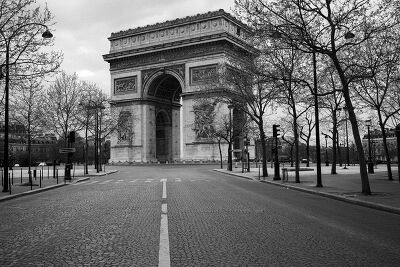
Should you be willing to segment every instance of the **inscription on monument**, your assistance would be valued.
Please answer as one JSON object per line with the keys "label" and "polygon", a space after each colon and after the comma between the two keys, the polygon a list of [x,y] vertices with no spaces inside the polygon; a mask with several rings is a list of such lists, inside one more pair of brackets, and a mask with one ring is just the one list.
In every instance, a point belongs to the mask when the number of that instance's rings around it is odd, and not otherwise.
{"label": "inscription on monument", "polygon": [[136,93],[137,91],[137,76],[131,76],[131,77],[116,79],[114,81],[114,94],[119,94]]}
{"label": "inscription on monument", "polygon": [[190,79],[191,84],[196,84],[213,82],[216,81],[217,77],[217,65],[213,64],[215,65],[210,65],[198,67],[190,68],[190,75],[191,81]]}

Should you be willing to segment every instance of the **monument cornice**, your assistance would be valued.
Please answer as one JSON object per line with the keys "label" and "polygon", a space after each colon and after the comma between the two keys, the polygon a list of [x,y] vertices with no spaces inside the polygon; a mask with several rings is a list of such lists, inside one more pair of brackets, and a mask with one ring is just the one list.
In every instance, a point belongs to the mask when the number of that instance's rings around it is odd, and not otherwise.
{"label": "monument cornice", "polygon": [[141,34],[149,32],[160,29],[174,27],[202,21],[207,20],[223,17],[231,21],[250,32],[252,31],[251,28],[230,14],[231,13],[226,12],[222,9],[215,11],[211,11],[203,14],[199,14],[192,16],[188,16],[184,18],[180,18],[173,20],[144,26],[112,33],[110,37],[108,38],[110,41],[116,39],[126,37],[137,34]]}
{"label": "monument cornice", "polygon": [[258,54],[259,50],[248,44],[242,40],[231,35],[227,33],[219,33],[217,34],[203,36],[195,38],[182,40],[174,42],[139,48],[122,51],[115,52],[103,55],[103,59],[108,62],[115,59],[132,56],[149,53],[155,53],[159,51],[168,50],[168,49],[202,44],[202,43],[213,42],[224,40],[232,43],[241,48],[254,54]]}
{"label": "monument cornice", "polygon": [[236,46],[230,42],[223,40],[218,40],[214,42],[200,43],[193,44],[190,46],[186,46],[159,51],[143,54],[127,55],[124,57],[119,57],[107,60],[110,64],[110,70],[112,71],[136,67],[140,67],[144,66],[176,61],[178,60],[182,60],[219,54],[229,54],[241,58],[249,57],[249,52],[246,50]]}

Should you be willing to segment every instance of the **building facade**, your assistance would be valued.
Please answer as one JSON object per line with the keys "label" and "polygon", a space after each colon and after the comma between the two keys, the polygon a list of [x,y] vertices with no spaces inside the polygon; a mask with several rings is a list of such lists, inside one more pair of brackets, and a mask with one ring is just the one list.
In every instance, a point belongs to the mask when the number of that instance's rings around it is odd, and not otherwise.
{"label": "building facade", "polygon": [[[9,154],[11,166],[15,164],[26,166],[28,163],[28,134],[24,126],[16,123],[11,123],[9,126]],[[31,157],[32,163],[47,162],[52,162],[56,158],[58,150],[57,149],[57,139],[54,135],[50,134],[41,134],[40,136],[36,136],[31,139]],[[4,157],[4,122],[0,122],[0,161],[2,165]]]}
{"label": "building facade", "polygon": [[245,55],[255,53],[255,49],[248,43],[250,31],[248,27],[223,10],[187,17],[114,33],[108,38],[110,42],[109,54],[103,55],[103,59],[109,63],[111,79],[111,106],[118,119],[118,130],[111,138],[111,155],[110,162],[167,162],[193,160],[215,160],[219,158],[219,150],[216,142],[205,137],[203,128],[208,123],[198,124],[202,117],[211,121],[211,117],[204,116],[204,111],[209,109],[210,114],[228,111],[227,107],[216,105],[203,106],[195,101],[204,87],[214,82],[220,67],[228,62],[239,60]]}

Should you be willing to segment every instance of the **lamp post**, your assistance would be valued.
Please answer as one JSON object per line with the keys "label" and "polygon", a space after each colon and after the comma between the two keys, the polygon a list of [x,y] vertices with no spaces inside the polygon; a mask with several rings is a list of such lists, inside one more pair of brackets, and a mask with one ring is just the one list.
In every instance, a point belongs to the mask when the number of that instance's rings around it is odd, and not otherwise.
{"label": "lamp post", "polygon": [[400,184],[400,124],[399,124],[395,127],[395,131],[397,139],[397,156],[398,172],[398,179]]}
{"label": "lamp post", "polygon": [[[22,29],[28,26],[36,25],[41,26],[46,28],[45,32],[43,32],[42,37],[45,38],[52,38],[53,36],[51,32],[48,29],[46,25],[39,23],[28,23],[19,27],[13,31],[11,35],[7,37],[4,31],[0,27],[0,34],[4,41],[6,55],[4,67],[5,67],[5,83],[4,96],[5,94],[4,100],[5,104],[4,111],[4,170],[3,192],[8,192],[9,190],[8,172],[9,164],[9,135],[8,137],[9,131],[9,94],[10,72],[9,68],[10,64],[10,44],[13,38],[16,37],[18,32]],[[2,73],[2,67],[1,70]]]}
{"label": "lamp post", "polygon": [[228,105],[229,113],[229,131],[228,154],[228,171],[232,171],[232,113],[233,105],[231,104]]}
{"label": "lamp post", "polygon": [[327,145],[327,141],[329,137],[329,136],[325,134],[325,162],[326,166],[329,166],[328,152]]}
{"label": "lamp post", "polygon": [[368,158],[368,173],[369,173],[373,174],[374,172],[372,158],[371,152],[371,148],[370,131],[371,121],[370,119],[366,121],[366,124],[368,132],[368,153],[369,151]]}
{"label": "lamp post", "polygon": [[[94,144],[95,148],[95,168],[97,173],[102,170],[101,169],[101,161],[99,167],[99,162],[101,157],[99,157],[99,153],[101,153],[101,147],[100,149],[101,143],[101,117],[100,120],[100,124],[99,121],[99,109],[100,111],[100,117],[102,116],[102,112],[105,108],[103,104],[101,103],[96,102],[92,100],[89,100],[88,104],[80,103],[79,105],[83,106],[88,110],[95,110],[95,140]],[[87,152],[88,146],[86,146],[85,159],[85,169],[87,169]]]}
{"label": "lamp post", "polygon": [[348,167],[350,165],[349,158],[349,150],[348,133],[348,124],[347,120],[348,122],[347,113],[347,106],[344,106],[343,109],[345,112],[345,124],[346,140],[346,160],[345,165],[343,169],[347,169],[346,165],[346,163]]}
{"label": "lamp post", "polygon": [[[98,106],[100,113],[100,117],[97,119],[99,120],[98,127],[99,125],[98,132],[98,150],[99,148],[98,156],[98,160],[99,166],[98,164],[97,172],[102,171],[102,139],[101,135],[102,131],[101,124],[102,126],[102,117],[103,113],[102,112],[105,108],[103,104],[101,104]],[[98,111],[95,112],[98,113]]]}
{"label": "lamp post", "polygon": [[313,49],[312,55],[313,63],[313,72],[314,92],[314,96],[315,116],[315,124],[316,144],[316,148],[317,168],[317,182],[316,187],[322,187],[322,182],[321,161],[320,141],[319,128],[319,115],[318,104],[317,83],[316,57],[316,53]]}

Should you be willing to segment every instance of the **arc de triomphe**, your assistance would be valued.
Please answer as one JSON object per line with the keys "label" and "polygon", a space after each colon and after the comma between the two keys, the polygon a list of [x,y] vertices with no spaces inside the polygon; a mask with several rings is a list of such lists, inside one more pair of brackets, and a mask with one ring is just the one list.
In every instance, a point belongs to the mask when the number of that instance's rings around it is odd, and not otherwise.
{"label": "arc de triomphe", "polygon": [[220,65],[230,60],[240,59],[242,54],[254,53],[254,48],[247,42],[249,31],[248,27],[223,10],[187,17],[114,33],[108,38],[110,42],[110,52],[102,57],[110,64],[111,84],[111,106],[115,114],[118,114],[118,129],[111,138],[111,155],[110,162],[157,162],[195,160],[219,160],[219,152],[217,143],[201,137],[201,131],[195,127],[196,113],[195,99],[202,85],[209,83],[215,76]]}

